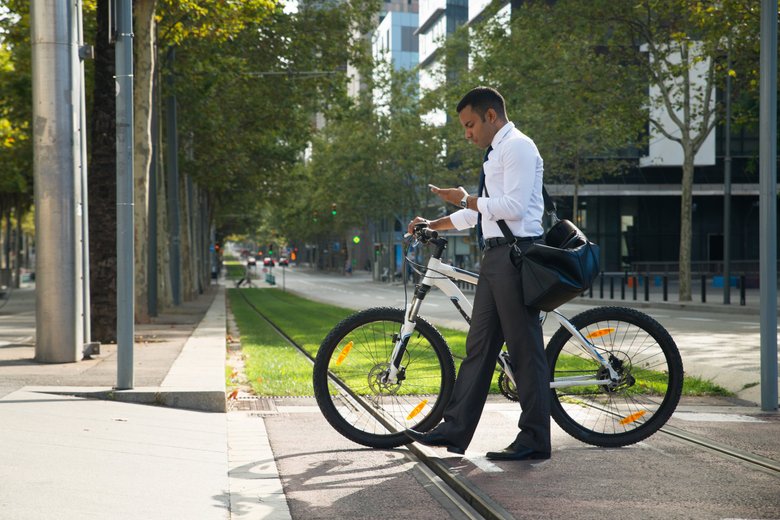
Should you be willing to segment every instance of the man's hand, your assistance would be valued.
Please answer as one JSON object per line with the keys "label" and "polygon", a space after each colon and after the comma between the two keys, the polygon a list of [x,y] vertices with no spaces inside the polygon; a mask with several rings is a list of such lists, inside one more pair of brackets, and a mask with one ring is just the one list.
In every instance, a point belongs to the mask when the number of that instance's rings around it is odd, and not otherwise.
{"label": "man's hand", "polygon": [[463,187],[453,188],[439,188],[433,185],[429,185],[432,193],[438,195],[441,199],[454,205],[459,206],[461,201],[468,193]]}
{"label": "man's hand", "polygon": [[419,224],[425,224],[427,228],[430,224],[430,223],[427,219],[417,216],[408,224],[407,231],[409,235],[413,234],[415,226]]}

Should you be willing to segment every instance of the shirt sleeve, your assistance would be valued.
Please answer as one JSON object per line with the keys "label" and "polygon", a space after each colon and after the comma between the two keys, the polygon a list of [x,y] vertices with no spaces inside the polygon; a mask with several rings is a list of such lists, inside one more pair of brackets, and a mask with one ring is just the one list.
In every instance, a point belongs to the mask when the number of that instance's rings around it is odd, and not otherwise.
{"label": "shirt sleeve", "polygon": [[464,208],[453,213],[450,216],[451,221],[457,230],[464,230],[475,226],[477,222],[478,213],[473,210]]}
{"label": "shirt sleeve", "polygon": [[519,216],[524,214],[530,203],[536,175],[537,152],[533,144],[520,138],[512,141],[502,150],[500,158],[503,174],[503,195],[499,197],[482,197],[477,200],[477,205],[484,218],[492,221],[503,220],[517,220]]}

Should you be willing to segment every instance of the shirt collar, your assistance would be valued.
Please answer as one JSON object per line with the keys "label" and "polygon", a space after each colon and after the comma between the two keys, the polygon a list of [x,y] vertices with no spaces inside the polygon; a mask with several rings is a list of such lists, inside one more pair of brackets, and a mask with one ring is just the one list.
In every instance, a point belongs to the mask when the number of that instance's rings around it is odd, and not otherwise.
{"label": "shirt collar", "polygon": [[494,148],[500,144],[503,140],[516,126],[510,121],[509,121],[496,133],[490,145]]}

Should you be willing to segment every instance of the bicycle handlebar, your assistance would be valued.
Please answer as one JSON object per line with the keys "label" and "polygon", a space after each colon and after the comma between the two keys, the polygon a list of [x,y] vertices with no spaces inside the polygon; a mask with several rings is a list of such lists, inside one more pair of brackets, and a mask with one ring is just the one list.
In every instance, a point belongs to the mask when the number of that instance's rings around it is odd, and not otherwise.
{"label": "bicycle handlebar", "polygon": [[407,234],[407,236],[413,236],[421,242],[425,243],[430,240],[439,238],[438,232],[427,227],[423,222],[419,224],[415,225],[412,235]]}

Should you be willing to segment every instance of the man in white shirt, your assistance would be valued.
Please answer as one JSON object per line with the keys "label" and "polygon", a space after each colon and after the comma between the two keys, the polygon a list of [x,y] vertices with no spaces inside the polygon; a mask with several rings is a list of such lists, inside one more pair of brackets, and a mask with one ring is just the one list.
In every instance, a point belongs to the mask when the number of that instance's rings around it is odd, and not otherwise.
{"label": "man in white shirt", "polygon": [[542,191],[543,161],[534,142],[508,121],[503,97],[493,88],[477,87],[466,94],[456,108],[467,139],[486,151],[478,194],[470,195],[463,187],[442,189],[432,186],[430,190],[444,200],[462,208],[448,216],[431,221],[418,216],[409,223],[409,233],[421,222],[434,230],[465,229],[476,226],[481,243],[484,234],[484,250],[466,347],[467,355],[460,367],[453,394],[444,413],[444,422],[429,432],[406,431],[406,435],[413,440],[431,446],[442,446],[455,453],[463,453],[473,437],[488,393],[501,346],[506,342],[511,359],[522,411],[518,424],[520,431],[515,440],[504,450],[486,454],[490,460],[515,460],[546,459],[550,457],[550,377],[544,349],[539,312],[522,304],[522,278],[510,259],[510,242],[501,231],[498,222],[503,219],[523,251],[543,236],[542,218],[544,209]]}

